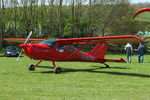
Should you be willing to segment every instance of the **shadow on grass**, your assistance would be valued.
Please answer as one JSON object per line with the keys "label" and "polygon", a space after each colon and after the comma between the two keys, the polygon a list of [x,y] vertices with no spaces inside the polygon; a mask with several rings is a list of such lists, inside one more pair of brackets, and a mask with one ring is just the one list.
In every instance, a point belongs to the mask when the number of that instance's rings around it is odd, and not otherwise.
{"label": "shadow on grass", "polygon": [[[95,67],[95,69],[131,69],[127,67],[108,67],[110,68],[96,66],[92,66],[90,67]],[[54,67],[44,66],[38,66],[38,68],[43,68],[54,69]],[[64,69],[63,67],[62,69]]]}
{"label": "shadow on grass", "polygon": [[[3,55],[0,55],[0,57],[8,57],[4,55]],[[14,57],[14,58],[19,56],[8,56],[9,57]],[[19,57],[24,57],[22,56],[21,56]]]}
{"label": "shadow on grass", "polygon": [[131,69],[127,67],[108,67],[110,68],[105,67],[93,66],[91,67],[100,67],[97,69]]}
{"label": "shadow on grass", "polygon": [[54,67],[44,66],[38,66],[38,68],[45,68],[50,69],[54,69]]}
{"label": "shadow on grass", "polygon": [[5,55],[0,55],[0,57],[5,57]]}
{"label": "shadow on grass", "polygon": [[[89,69],[76,69],[62,68],[62,70],[61,74],[69,73],[74,72],[88,72],[93,73],[108,74],[113,75],[126,76],[139,77],[146,78],[150,78],[150,75],[141,74],[135,73],[128,73],[120,72],[106,71],[96,71],[96,69],[103,69],[107,67],[104,67],[92,66],[97,68]],[[126,67],[109,67],[111,68],[106,68],[109,69],[130,69]],[[47,74],[51,73],[55,74],[54,73],[53,71],[44,71],[42,72],[33,72],[36,73],[43,73]],[[38,66],[38,68],[46,68],[53,69],[53,67],[43,66]]]}

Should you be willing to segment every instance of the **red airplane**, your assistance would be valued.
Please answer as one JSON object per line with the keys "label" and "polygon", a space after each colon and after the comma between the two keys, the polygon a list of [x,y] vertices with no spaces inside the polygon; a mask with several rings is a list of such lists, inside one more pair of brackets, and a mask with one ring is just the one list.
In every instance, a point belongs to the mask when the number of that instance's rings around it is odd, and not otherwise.
{"label": "red airplane", "polygon": [[[52,63],[54,67],[54,73],[59,73],[61,72],[61,68],[56,66],[55,62],[57,61],[64,62],[70,61],[91,62],[102,63],[108,67],[110,66],[105,63],[106,62],[119,62],[126,63],[126,62],[123,58],[117,59],[108,59],[104,58],[107,50],[108,44],[108,43],[119,44],[132,43],[130,44],[137,43],[141,43],[145,41],[143,40],[138,37],[134,35],[125,35],[123,36],[112,36],[94,37],[77,38],[61,39],[52,40],[44,39],[28,39],[25,43],[20,45],[20,46],[23,50],[24,54],[28,56],[28,57],[32,59],[39,60],[35,65],[31,64],[30,66],[29,64],[29,70],[34,71],[36,66],[37,67],[39,63],[44,60],[48,61],[52,61]],[[96,45],[93,49],[86,53],[81,51],[79,51],[89,44],[96,44]],[[25,39],[9,38],[4,38],[4,40],[18,42],[25,41]],[[75,48],[76,43],[82,45],[78,48]],[[40,42],[39,44],[35,43],[30,43],[31,42]],[[29,42],[28,44],[27,41]]]}

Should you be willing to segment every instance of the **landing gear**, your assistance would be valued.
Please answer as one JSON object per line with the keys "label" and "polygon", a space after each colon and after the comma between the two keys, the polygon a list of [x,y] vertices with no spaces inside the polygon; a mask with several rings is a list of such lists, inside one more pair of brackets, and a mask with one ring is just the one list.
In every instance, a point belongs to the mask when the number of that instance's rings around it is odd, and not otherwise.
{"label": "landing gear", "polygon": [[[42,62],[40,59],[35,65],[32,64],[28,66],[29,71],[34,71],[35,69],[38,65],[38,64]],[[56,67],[56,65],[54,61],[52,61],[52,63],[54,67],[54,73],[57,74],[62,72],[61,68],[60,67]]]}
{"label": "landing gear", "polygon": [[61,68],[60,67],[56,67],[56,65],[54,61],[52,61],[52,63],[54,67],[54,73],[56,74],[61,73]]}
{"label": "landing gear", "polygon": [[107,67],[105,68],[109,68],[109,65],[104,63],[104,65]]}
{"label": "landing gear", "polygon": [[31,66],[30,64],[28,68],[29,70],[30,71],[34,71],[35,69],[35,67],[32,63]]}
{"label": "landing gear", "polygon": [[56,74],[61,73],[61,68],[59,67],[55,67],[54,70],[55,75]]}
{"label": "landing gear", "polygon": [[34,71],[35,70],[35,66],[36,68],[40,62],[41,64],[42,60],[40,60],[34,65],[32,64],[28,66],[29,71]]}

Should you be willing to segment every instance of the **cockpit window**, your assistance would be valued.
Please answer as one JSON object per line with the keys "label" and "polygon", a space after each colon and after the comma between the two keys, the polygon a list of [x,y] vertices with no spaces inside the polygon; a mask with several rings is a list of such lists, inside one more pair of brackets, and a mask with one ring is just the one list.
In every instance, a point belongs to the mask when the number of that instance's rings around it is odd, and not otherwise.
{"label": "cockpit window", "polygon": [[66,46],[63,44],[61,45],[55,50],[61,52],[62,54],[65,50]]}
{"label": "cockpit window", "polygon": [[70,46],[69,50],[70,52],[74,52],[75,51],[75,47],[73,45],[71,46]]}
{"label": "cockpit window", "polygon": [[62,52],[66,51],[70,52],[74,52],[75,51],[75,47],[72,45],[66,45],[62,44],[55,50],[57,51],[62,53]]}
{"label": "cockpit window", "polygon": [[48,40],[44,41],[38,44],[43,44],[48,46],[52,48],[57,44],[57,41],[55,40]]}

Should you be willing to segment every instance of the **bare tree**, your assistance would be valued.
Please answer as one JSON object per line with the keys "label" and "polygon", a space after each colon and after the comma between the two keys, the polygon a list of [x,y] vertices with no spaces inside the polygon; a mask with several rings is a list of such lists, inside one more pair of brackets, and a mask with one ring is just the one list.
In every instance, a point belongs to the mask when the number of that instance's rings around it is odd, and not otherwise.
{"label": "bare tree", "polygon": [[57,25],[57,30],[58,36],[62,36],[60,35],[63,31],[62,25],[63,23],[62,24],[63,19],[62,21],[63,17],[62,8],[63,0],[55,0],[57,1],[55,5],[56,5],[57,10],[56,19],[55,21],[57,22],[56,25],[57,23],[56,27]]}
{"label": "bare tree", "polygon": [[12,12],[13,12],[12,16],[13,14],[12,18],[13,16],[13,22],[12,20],[13,24],[13,31],[14,29],[15,37],[16,37],[18,32],[17,31],[17,10],[18,6],[17,8],[18,4],[18,0],[11,0],[12,10],[13,8]]}
{"label": "bare tree", "polygon": [[0,48],[2,45],[2,41],[5,28],[5,9],[7,2],[7,0],[1,0],[0,3],[0,14],[1,14],[0,18],[1,22],[0,27],[1,32],[0,35]]}

